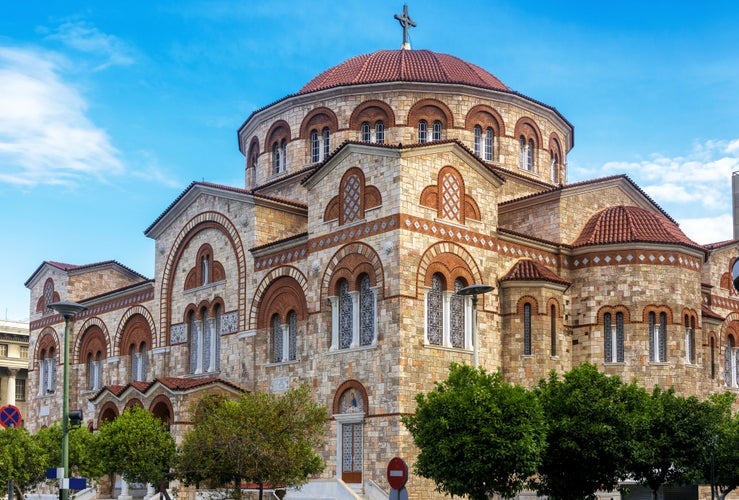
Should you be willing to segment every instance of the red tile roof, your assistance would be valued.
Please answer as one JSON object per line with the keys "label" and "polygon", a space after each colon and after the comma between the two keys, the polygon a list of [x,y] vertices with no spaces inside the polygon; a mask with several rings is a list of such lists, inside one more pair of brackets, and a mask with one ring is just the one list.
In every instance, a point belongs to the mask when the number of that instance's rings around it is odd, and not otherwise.
{"label": "red tile roof", "polygon": [[719,314],[713,311],[708,307],[706,305],[702,305],[701,309],[701,313],[702,317],[706,317],[711,318],[718,320],[723,321],[725,318]]}
{"label": "red tile roof", "polygon": [[704,247],[688,238],[680,229],[678,225],[660,213],[635,206],[615,206],[603,210],[593,215],[587,222],[578,238],[573,242],[572,247],[592,245],[637,242],[678,244],[704,250]]}
{"label": "red tile roof", "polygon": [[515,263],[505,276],[502,277],[500,281],[546,281],[570,286],[571,282],[561,277],[543,265],[536,262],[531,259],[521,259]]}
{"label": "red tile roof", "polygon": [[451,55],[438,53],[427,50],[404,50],[383,50],[354,57],[321,73],[302,88],[298,93],[303,94],[339,86],[396,81],[404,81],[438,83],[456,83],[497,90],[508,91],[510,89],[496,77],[482,68]]}

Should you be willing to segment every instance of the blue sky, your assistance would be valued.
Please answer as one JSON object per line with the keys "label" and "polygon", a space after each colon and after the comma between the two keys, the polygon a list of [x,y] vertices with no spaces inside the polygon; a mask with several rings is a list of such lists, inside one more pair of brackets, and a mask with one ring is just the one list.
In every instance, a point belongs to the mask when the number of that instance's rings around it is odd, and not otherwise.
{"label": "blue sky", "polygon": [[[402,32],[393,14],[402,12],[402,1],[196,1],[4,1],[0,18],[0,206],[3,224],[0,252],[0,319],[24,320],[29,316],[29,295],[23,284],[45,259],[81,265],[111,259],[152,278],[155,246],[142,232],[193,179],[243,187],[243,158],[237,149],[236,130],[252,111],[296,91],[321,71],[356,55],[400,47]],[[688,236],[703,244],[732,238],[730,173],[739,169],[739,7],[733,2],[631,1],[610,2],[482,0],[476,1],[410,0],[409,13],[418,26],[409,33],[413,48],[452,54],[487,69],[514,90],[557,108],[575,127],[575,147],[568,157],[570,182],[619,173],[626,173],[678,221]]]}

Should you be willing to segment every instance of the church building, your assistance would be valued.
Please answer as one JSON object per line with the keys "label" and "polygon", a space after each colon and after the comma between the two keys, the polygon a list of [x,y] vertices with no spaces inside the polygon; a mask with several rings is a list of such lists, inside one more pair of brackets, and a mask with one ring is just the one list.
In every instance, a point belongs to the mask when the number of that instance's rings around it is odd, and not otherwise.
{"label": "church building", "polygon": [[[415,412],[414,396],[446,378],[452,361],[501,371],[506,381],[531,387],[552,370],[562,373],[583,362],[648,387],[673,385],[681,395],[705,395],[739,387],[739,298],[729,276],[738,247],[735,240],[703,246],[689,239],[670,216],[625,174],[567,183],[567,155],[574,146],[574,126],[554,107],[512,89],[487,70],[452,55],[411,48],[406,39],[400,49],[360,54],[322,72],[295,92],[250,113],[238,130],[238,147],[244,157],[244,185],[230,186],[193,181],[144,231],[155,243],[155,275],[150,279],[116,261],[72,265],[51,260],[41,263],[25,283],[31,294],[27,425],[32,431],[61,418],[64,318],[46,306],[57,301],[76,301],[87,308],[70,319],[70,408],[82,410],[85,425],[94,430],[132,405],[141,405],[166,421],[178,441],[189,428],[191,405],[207,392],[280,391],[306,383],[330,414],[322,480],[340,480],[358,492],[389,489],[385,474],[388,460],[399,455],[412,467],[416,451],[400,417]],[[437,498],[432,483],[410,475],[411,498]],[[405,32],[412,23],[406,13],[398,17]]]}

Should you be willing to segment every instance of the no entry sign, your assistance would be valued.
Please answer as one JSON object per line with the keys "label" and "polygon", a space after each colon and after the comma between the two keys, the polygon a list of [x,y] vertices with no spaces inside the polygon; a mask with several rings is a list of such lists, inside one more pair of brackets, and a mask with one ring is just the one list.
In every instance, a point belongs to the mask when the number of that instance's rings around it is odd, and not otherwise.
{"label": "no entry sign", "polygon": [[387,480],[392,489],[399,490],[404,487],[408,479],[408,469],[404,460],[398,457],[395,457],[389,461],[387,468]]}
{"label": "no entry sign", "polygon": [[20,423],[21,419],[21,415],[20,410],[16,407],[12,405],[7,405],[0,408],[0,425],[4,428],[11,427],[17,427]]}

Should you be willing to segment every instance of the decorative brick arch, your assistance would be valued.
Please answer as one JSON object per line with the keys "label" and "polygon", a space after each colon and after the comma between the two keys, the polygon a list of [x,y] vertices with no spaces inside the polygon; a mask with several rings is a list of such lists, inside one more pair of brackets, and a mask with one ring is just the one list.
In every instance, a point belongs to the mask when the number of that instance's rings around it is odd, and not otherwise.
{"label": "decorative brick arch", "polygon": [[338,220],[340,225],[365,219],[365,211],[382,205],[382,196],[375,185],[366,185],[364,172],[359,167],[352,167],[345,172],[339,184],[339,194],[333,197],[326,205],[324,212],[324,221]]}
{"label": "decorative brick arch", "polygon": [[616,313],[622,313],[624,325],[631,323],[630,310],[626,306],[620,305],[615,306],[603,306],[598,310],[597,315],[597,320],[598,324],[604,324],[604,315],[607,313],[611,313],[615,319]]}
{"label": "decorative brick arch", "polygon": [[296,280],[290,276],[280,276],[271,283],[269,285],[262,296],[258,298],[259,302],[258,316],[256,324],[257,328],[265,328],[270,326],[270,319],[274,314],[278,314],[283,324],[288,324],[288,312],[295,311],[298,321],[302,321],[308,318],[307,303],[304,290]]}
{"label": "decorative brick arch", "polygon": [[118,355],[123,356],[130,354],[127,348],[132,344],[138,347],[142,342],[146,344],[150,350],[153,346],[153,337],[151,328],[152,326],[148,318],[141,314],[134,314],[127,317],[125,322],[121,322],[119,331],[116,338],[117,342],[113,349],[118,349]]}
{"label": "decorative brick arch", "polygon": [[97,427],[100,428],[102,423],[114,420],[119,416],[119,411],[117,405],[111,401],[107,401],[101,408],[98,415],[98,423]]}
{"label": "decorative brick arch", "polygon": [[430,124],[436,120],[441,121],[443,129],[449,129],[454,128],[454,123],[453,114],[446,104],[436,99],[422,99],[414,104],[408,112],[407,126],[415,126],[421,120],[425,120]]}
{"label": "decorative brick arch", "polygon": [[103,359],[109,357],[109,351],[108,347],[107,336],[99,326],[93,324],[85,328],[82,334],[78,336],[78,346],[75,350],[77,363],[81,364],[86,362],[88,354],[99,352],[103,353]]}
{"label": "decorative brick arch", "polygon": [[520,136],[524,136],[527,140],[533,138],[536,149],[542,148],[542,134],[536,122],[530,118],[526,117],[522,117],[517,122],[514,129],[514,136],[517,141]]}
{"label": "decorative brick arch", "polygon": [[271,152],[272,143],[280,143],[282,139],[285,139],[288,144],[291,140],[291,133],[289,124],[283,120],[278,120],[277,122],[273,123],[266,135],[263,152],[267,153]]}
{"label": "decorative brick arch", "polygon": [[[163,345],[169,345],[170,339],[172,288],[174,282],[173,273],[176,268],[189,241],[202,231],[209,229],[215,229],[221,232],[228,238],[234,252],[238,269],[237,273],[238,287],[238,298],[237,311],[246,311],[246,260],[244,250],[239,233],[235,226],[226,215],[216,212],[209,211],[198,214],[185,224],[173,242],[168,256],[165,262],[162,275],[160,309],[160,333],[165,340]],[[239,313],[239,330],[243,331],[245,327],[245,319]]]}
{"label": "decorative brick arch", "polygon": [[44,315],[54,314],[54,311],[48,308],[49,304],[55,303],[60,301],[60,294],[55,289],[54,280],[50,277],[45,281],[42,293],[37,302],[36,309],[36,313],[40,313]]}
{"label": "decorative brick arch", "polygon": [[[452,242],[441,242],[433,245],[427,249],[421,257],[417,270],[416,297],[423,296],[423,289],[430,285],[432,276],[437,269],[446,268],[455,270],[450,275],[452,279],[452,284],[447,283],[447,287],[453,286],[453,279],[459,276],[466,277],[470,285],[483,282],[481,274],[472,255],[462,246]],[[480,307],[484,307],[485,293],[480,298]],[[460,265],[460,261],[464,266],[467,275],[461,274],[463,269]]]}
{"label": "decorative brick arch", "polygon": [[540,315],[539,306],[538,300],[532,295],[523,295],[517,300],[516,307],[516,312],[515,314],[519,316],[523,315],[523,308],[524,304],[528,303],[532,305],[531,315],[534,316]]}
{"label": "decorative brick arch", "polygon": [[123,411],[125,412],[126,410],[135,406],[142,408],[144,408],[144,407],[141,401],[137,398],[130,398],[125,404]]}
{"label": "decorative brick arch", "polygon": [[461,224],[465,224],[467,218],[480,221],[481,217],[479,206],[471,195],[467,194],[464,179],[459,171],[451,166],[445,166],[440,169],[437,178],[437,184],[426,186],[422,191],[419,202],[423,206],[437,210],[437,217]]}
{"label": "decorative brick arch", "polygon": [[465,129],[472,133],[474,125],[482,125],[484,128],[490,126],[494,131],[496,137],[501,137],[505,135],[505,127],[504,122],[500,114],[494,109],[487,105],[479,104],[470,109],[465,118]]}
{"label": "decorative brick arch", "polygon": [[719,341],[718,346],[726,346],[728,335],[733,335],[735,339],[735,346],[739,348],[739,313],[733,312],[728,314],[722,323],[719,332]]}
{"label": "decorative brick arch", "polygon": [[658,319],[660,314],[664,312],[666,316],[666,320],[668,325],[674,325],[673,315],[672,311],[668,306],[664,305],[649,305],[645,306],[642,312],[642,321],[645,325],[649,323],[649,313],[653,311]]}
{"label": "decorative brick arch", "polygon": [[[347,275],[346,271],[348,263],[357,264],[362,264],[361,270],[369,275],[371,286],[378,286],[384,289],[384,272],[381,259],[373,248],[363,243],[351,243],[338,250],[331,258],[324,274],[321,289],[322,300],[335,294],[333,286],[341,276],[345,277],[350,276],[354,278],[363,273],[352,272]],[[356,279],[349,279],[350,289],[354,290],[356,285]]]}
{"label": "decorative brick arch", "polygon": [[349,120],[349,128],[353,130],[358,130],[363,122],[367,121],[374,125],[378,120],[382,120],[387,128],[395,126],[395,116],[391,107],[383,101],[377,100],[368,100],[358,105],[353,111]]}
{"label": "decorative brick arch", "polygon": [[[105,354],[105,358],[109,357],[113,355],[113,350],[110,345],[109,339],[110,339],[109,333],[106,325],[103,320],[98,317],[93,317],[86,319],[79,329],[76,337],[75,344],[72,349],[72,353],[76,353],[77,356],[81,355],[82,343],[87,332],[93,326],[98,327],[103,337],[103,341],[106,347],[103,351]],[[78,364],[85,361],[81,359],[78,359]]]}
{"label": "decorative brick arch", "polygon": [[56,356],[60,353],[59,346],[59,339],[55,329],[48,327],[43,329],[38,338],[33,358],[35,360],[41,360],[40,355],[42,351],[47,351],[51,348],[53,348]]}
{"label": "decorative brick arch", "polygon": [[166,424],[170,424],[174,419],[174,412],[172,404],[169,398],[165,394],[160,394],[153,399],[149,407],[149,411],[155,417],[160,419]]}
{"label": "decorative brick arch", "polygon": [[330,109],[326,107],[319,107],[311,111],[306,115],[301,124],[299,138],[304,140],[308,139],[311,130],[316,129],[320,132],[324,128],[328,127],[331,133],[335,133],[338,129],[338,120],[334,112]]}
{"label": "decorative brick arch", "polygon": [[555,309],[555,317],[560,319],[561,315],[561,308],[560,304],[558,300],[554,298],[550,298],[547,300],[546,307],[546,313],[551,316],[550,312],[553,305]]}
{"label": "decorative brick arch", "polygon": [[[118,349],[117,355],[123,355],[128,354],[120,349],[122,345],[130,345],[127,338],[124,338],[124,334],[130,327],[128,323],[135,317],[139,317],[145,321],[148,326],[149,334],[149,345],[153,348],[160,344],[158,337],[156,333],[155,323],[150,311],[141,305],[137,305],[130,308],[126,311],[119,322],[113,344],[113,351],[116,356],[115,350]],[[137,336],[134,340],[147,340]]]}
{"label": "decorative brick arch", "polygon": [[267,289],[276,281],[282,277],[288,277],[293,279],[301,290],[307,290],[308,286],[308,281],[301,271],[292,266],[282,266],[271,271],[265,276],[256,288],[253,300],[251,302],[251,307],[249,317],[249,328],[253,329],[257,328],[259,315],[263,298]]}
{"label": "decorative brick arch", "polygon": [[368,394],[365,388],[359,381],[352,379],[343,382],[337,389],[334,394],[332,405],[332,413],[337,414],[341,413],[340,402],[340,398],[347,390],[354,389],[356,390],[358,396],[362,399],[365,415],[369,414]]}

